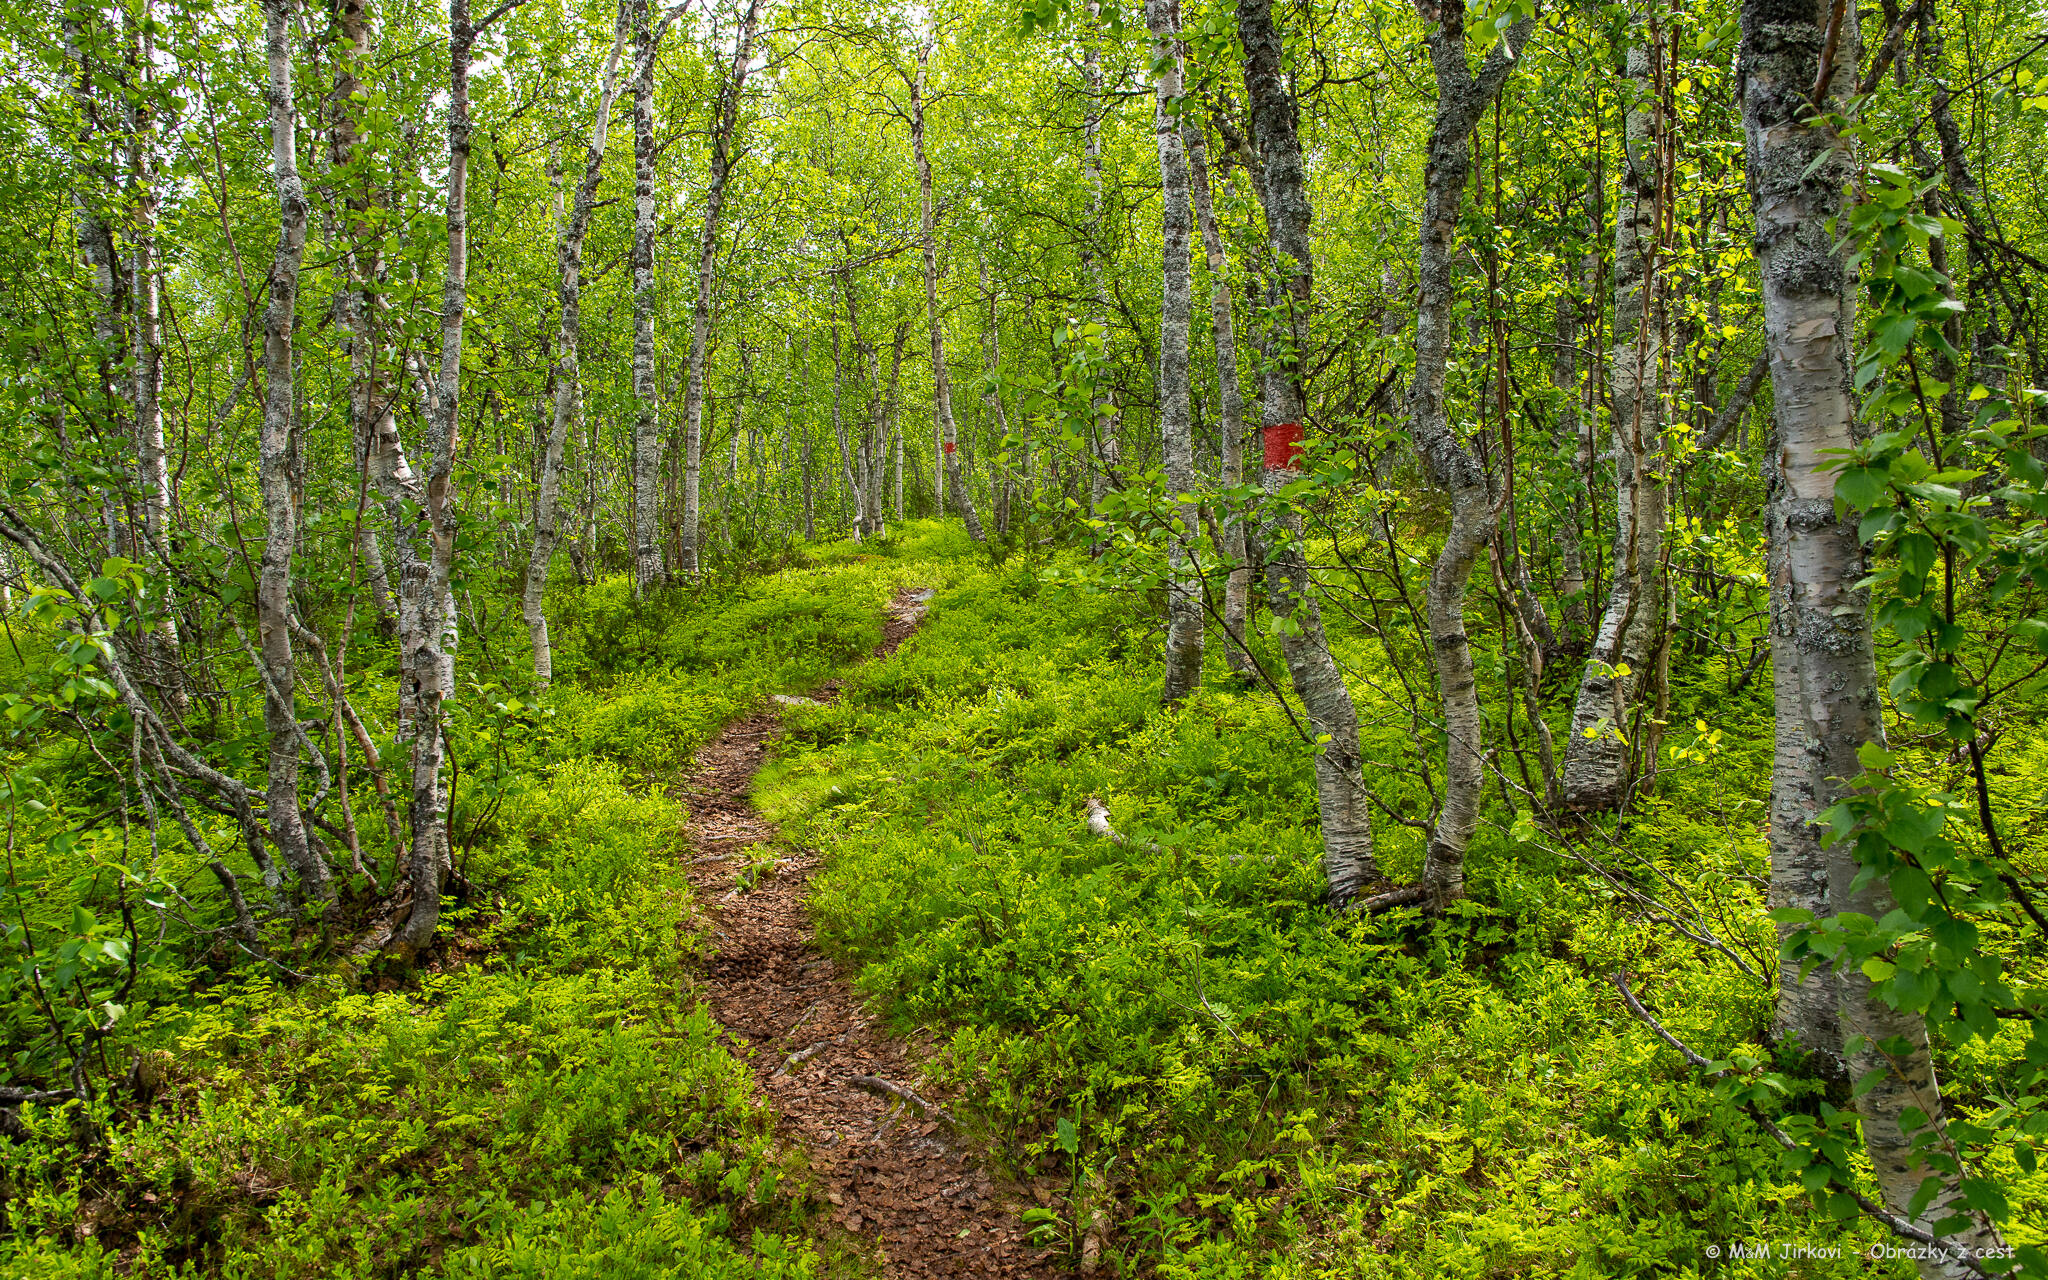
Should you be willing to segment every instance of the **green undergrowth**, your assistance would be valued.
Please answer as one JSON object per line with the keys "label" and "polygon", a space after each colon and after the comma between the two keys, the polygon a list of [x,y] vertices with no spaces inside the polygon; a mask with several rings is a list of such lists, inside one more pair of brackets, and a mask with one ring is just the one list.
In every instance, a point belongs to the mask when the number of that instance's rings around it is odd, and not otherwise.
{"label": "green undergrowth", "polygon": [[[1091,1217],[1107,1215],[1110,1253],[1123,1273],[1181,1277],[1799,1275],[1911,1274],[1864,1260],[1877,1229],[1820,1217],[1747,1116],[1719,1107],[1689,1069],[1623,1010],[1610,978],[1624,969],[1673,1030],[1712,1056],[1757,1046],[1770,1013],[1769,986],[1645,919],[1604,879],[1515,819],[1515,806],[1489,783],[1487,819],[1469,854],[1471,898],[1433,925],[1409,911],[1340,920],[1322,906],[1310,753],[1270,695],[1231,685],[1212,659],[1208,686],[1171,714],[1157,709],[1160,635],[1142,601],[1048,585],[1049,575],[1018,568],[975,573],[938,597],[925,628],[892,659],[856,672],[836,705],[800,709],[756,793],[790,838],[828,852],[813,903],[824,936],[899,1023],[942,1032],[942,1071],[1002,1162],[1051,1193],[1051,1208],[1034,1215],[1044,1239],[1075,1251]],[[1726,672],[1680,664],[1671,752],[1657,795],[1616,839],[1588,831],[1579,843],[1630,883],[1701,902],[1752,969],[1771,974],[1775,942],[1761,902],[1771,722],[1760,692],[1729,699]],[[1392,811],[1415,819],[1428,813],[1414,759],[1441,750],[1388,696],[1399,677],[1378,647],[1340,632],[1334,642],[1355,669],[1371,785]],[[1712,1262],[1707,1248],[1737,1241],[1812,1243],[1835,1256],[1776,1262]],[[1381,857],[1396,878],[1411,878],[1421,861],[1419,832],[1380,815]],[[1122,844],[1088,833],[1087,797],[1106,801]],[[1720,740],[1700,731],[1691,713],[1712,699]]]}
{"label": "green undergrowth", "polygon": [[[237,954],[219,937],[200,858],[167,826],[153,855],[159,880],[186,888],[191,912],[142,910],[145,930],[165,930],[93,1075],[101,1100],[88,1109],[24,1107],[25,1140],[0,1143],[0,1273],[8,1276],[453,1277],[812,1277],[832,1270],[808,1242],[802,1159],[774,1144],[772,1123],[702,1004],[698,973],[706,940],[687,889],[680,806],[668,792],[678,769],[721,723],[780,691],[799,692],[838,672],[880,641],[882,607],[898,588],[950,569],[956,531],[913,525],[889,548],[830,547],[811,564],[738,584],[663,594],[637,606],[623,581],[554,593],[558,683],[543,696],[468,670],[455,726],[457,859],[471,891],[449,901],[443,943],[419,972],[349,958],[345,929],[329,941],[273,923],[265,940],[288,973]],[[46,809],[23,815],[10,901],[49,948],[86,917],[118,919],[120,875],[135,853],[105,827],[63,834],[88,801],[50,782]],[[33,992],[18,982],[0,990],[10,1083],[66,1078]],[[6,762],[16,776],[66,776],[32,744]],[[359,817],[374,828],[367,784],[357,781]]]}

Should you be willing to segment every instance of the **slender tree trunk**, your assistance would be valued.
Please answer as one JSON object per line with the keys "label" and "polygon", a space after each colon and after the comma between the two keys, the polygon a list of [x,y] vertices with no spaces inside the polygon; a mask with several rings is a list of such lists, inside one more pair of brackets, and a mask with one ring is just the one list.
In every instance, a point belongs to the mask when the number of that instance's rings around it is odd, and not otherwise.
{"label": "slender tree trunk", "polygon": [[547,688],[552,678],[552,657],[544,602],[550,563],[560,539],[560,475],[566,440],[581,426],[584,412],[580,379],[580,332],[583,248],[601,176],[611,114],[617,91],[619,58],[630,23],[630,0],[621,3],[615,39],[605,65],[582,177],[575,191],[568,220],[560,229],[557,246],[559,307],[553,411],[541,461],[535,515],[535,527],[522,604],[532,646],[536,688]]}
{"label": "slender tree trunk", "polygon": [[1200,532],[1191,424],[1192,222],[1189,163],[1180,125],[1183,103],[1178,0],[1146,0],[1146,22],[1152,38],[1156,85],[1155,136],[1162,177],[1162,303],[1158,375],[1162,459],[1169,498],[1174,504],[1176,528],[1169,542],[1168,611],[1162,701],[1167,706],[1183,700],[1200,685],[1204,632],[1200,580],[1194,564],[1194,543]]}
{"label": "slender tree trunk", "polygon": [[1001,397],[999,379],[1001,362],[1000,333],[995,294],[990,284],[985,256],[978,252],[977,259],[986,312],[983,364],[986,382],[983,399],[983,415],[994,422],[996,446],[990,450],[992,499],[998,536],[1007,534],[1011,520],[1012,470],[1009,455],[1012,445],[1005,407]]}
{"label": "slender tree trunk", "polygon": [[301,734],[296,715],[291,627],[291,578],[297,523],[289,463],[294,401],[294,317],[309,211],[298,169],[291,43],[292,0],[266,0],[267,96],[280,231],[269,277],[269,301],[264,320],[265,397],[259,444],[259,482],[265,519],[265,537],[256,595],[257,627],[265,680],[265,722],[269,734],[267,814],[272,837],[306,893],[317,899],[333,899],[334,891],[327,866],[309,844],[299,807],[299,755]]}
{"label": "slender tree trunk", "polygon": [[1275,272],[1281,273],[1282,304],[1271,309],[1268,340],[1279,359],[1268,360],[1262,374],[1265,453],[1264,486],[1270,508],[1268,586],[1284,658],[1318,744],[1316,771],[1328,898],[1341,907],[1382,878],[1375,857],[1369,794],[1364,784],[1357,715],[1342,673],[1328,649],[1302,543],[1300,519],[1276,494],[1302,475],[1298,462],[1305,404],[1298,360],[1314,283],[1309,231],[1311,213],[1299,140],[1297,106],[1284,77],[1282,41],[1272,19],[1270,0],[1239,0],[1235,15],[1243,48],[1249,112],[1262,166],[1261,188]]}
{"label": "slender tree trunk", "polygon": [[1477,825],[1484,768],[1484,744],[1476,678],[1463,612],[1472,565],[1491,539],[1495,521],[1491,491],[1480,464],[1452,430],[1445,401],[1446,366],[1455,293],[1452,277],[1453,244],[1459,209],[1472,167],[1470,135],[1507,76],[1534,23],[1527,18],[1508,29],[1474,75],[1468,66],[1463,8],[1440,0],[1417,0],[1416,7],[1425,24],[1438,95],[1429,148],[1424,210],[1419,233],[1415,373],[1407,396],[1412,434],[1428,476],[1451,497],[1451,525],[1433,568],[1427,596],[1430,638],[1435,653],[1445,735],[1445,793],[1425,854],[1423,889],[1436,909],[1464,894],[1464,854]]}
{"label": "slender tree trunk", "polygon": [[700,571],[699,532],[701,456],[707,345],[718,234],[728,180],[735,161],[732,145],[761,8],[761,0],[749,0],[728,73],[721,81],[713,128],[711,164],[698,245],[697,279],[684,410],[687,462],[684,481],[680,571],[694,575]]}
{"label": "slender tree trunk", "polygon": [[897,323],[893,336],[890,373],[887,387],[883,425],[875,472],[870,488],[875,497],[877,526],[886,532],[884,517],[886,511],[884,482],[887,478],[888,459],[893,444],[895,469],[894,500],[893,506],[895,518],[900,522],[902,518],[902,439],[900,427],[900,380],[902,364],[910,330],[909,321]]}
{"label": "slender tree trunk", "polygon": [[[1835,248],[1832,225],[1843,216],[1851,162],[1848,142],[1808,122],[1824,44],[1840,50],[1827,96],[1836,111],[1854,89],[1860,52],[1853,6],[1831,12],[1850,28],[1826,40],[1831,10],[1824,3],[1745,0],[1743,11],[1744,123],[1778,434],[1766,514],[1771,540],[1772,636],[1777,727],[1772,803],[1772,905],[1883,918],[1893,906],[1885,879],[1862,877],[1848,840],[1822,850],[1816,821],[1861,771],[1858,748],[1883,741],[1868,594],[1857,587],[1866,567],[1854,520],[1837,516],[1832,461],[1854,444],[1858,407],[1851,380],[1855,282]],[[1864,1141],[1886,1205],[1924,1227],[1962,1210],[1957,1175],[1935,1170],[1913,1146],[1905,1113],[1916,1108],[1937,1131],[1944,1120],[1923,1018],[1887,1006],[1859,968],[1845,967],[1827,980],[1801,982],[1795,967],[1781,968],[1778,1032],[1823,1056],[1841,1055],[1849,1079],[1856,1080]],[[1998,1243],[1995,1231],[1971,1213],[1973,1226],[1950,1240],[1978,1248]],[[1957,1262],[1921,1260],[1923,1277],[1970,1275]],[[1907,1210],[1929,1176],[1941,1189],[1918,1215]]]}
{"label": "slender tree trunk", "polygon": [[1615,567],[1609,596],[1576,699],[1563,768],[1564,802],[1575,810],[1618,809],[1626,802],[1633,784],[1635,755],[1628,737],[1639,690],[1643,688],[1664,622],[1662,553],[1665,516],[1665,465],[1660,302],[1660,158],[1664,128],[1652,67],[1658,28],[1646,24],[1645,37],[1628,45],[1622,195],[1615,228],[1613,338],[1610,366],[1616,494]]}
{"label": "slender tree trunk", "polygon": [[859,519],[866,508],[859,502],[858,486],[854,477],[851,457],[843,421],[844,367],[845,359],[839,330],[836,323],[831,330],[833,363],[832,426],[842,466],[841,479],[847,493],[851,497],[854,514],[853,537],[860,542],[865,532]]}
{"label": "slender tree trunk", "polygon": [[[1088,104],[1084,127],[1083,167],[1090,193],[1088,232],[1082,251],[1082,267],[1087,304],[1087,323],[1105,324],[1102,281],[1104,190],[1101,150],[1101,126],[1105,113],[1105,93],[1098,44],[1100,37],[1100,1],[1086,0],[1088,22],[1083,31],[1083,85]],[[1087,518],[1094,519],[1107,492],[1117,449],[1109,425],[1113,412],[1107,395],[1099,392],[1093,402],[1086,445]],[[1100,555],[1104,545],[1099,539],[1091,543],[1091,555]]]}
{"label": "slender tree trunk", "polygon": [[[802,502],[803,535],[806,542],[816,540],[815,517],[814,444],[815,432],[811,423],[806,418],[801,424]],[[797,361],[808,369],[808,333],[799,340]]]}
{"label": "slender tree trunk", "polygon": [[[1577,368],[1578,300],[1567,293],[1560,295],[1556,303],[1552,380],[1560,398],[1553,443],[1570,446],[1575,453],[1589,442],[1581,428]],[[1575,487],[1566,504],[1566,525],[1559,540],[1563,570],[1559,590],[1562,599],[1563,648],[1574,653],[1585,642],[1587,626],[1586,581],[1581,542],[1585,525],[1584,509],[1587,496]]]}
{"label": "slender tree trunk", "polygon": [[[1215,215],[1208,167],[1206,137],[1199,120],[1184,115],[1182,133],[1188,163],[1193,204],[1211,278],[1211,318],[1219,394],[1219,422],[1222,487],[1231,489],[1243,484],[1244,404],[1238,377],[1231,284],[1226,254]],[[1247,557],[1244,524],[1237,514],[1226,511],[1219,523],[1222,539],[1218,549],[1228,566],[1222,611],[1225,655],[1233,672],[1245,677],[1255,674],[1245,639],[1252,573]]]}
{"label": "slender tree trunk", "polygon": [[[140,21],[124,12],[129,41],[130,74],[137,79],[128,107],[130,281],[128,291],[133,314],[132,408],[138,487],[142,505],[139,559],[166,569],[170,558],[169,534],[174,498],[169,470],[161,401],[162,371],[161,269],[157,251],[159,196],[155,159],[155,124],[145,90],[155,65],[154,16],[151,0],[141,0]],[[164,615],[147,640],[147,676],[173,721],[183,718],[188,701],[178,657],[179,637],[174,613],[175,597],[165,587]]]}
{"label": "slender tree trunk", "polygon": [[453,696],[457,625],[452,579],[459,530],[455,465],[460,445],[460,377],[467,299],[467,180],[472,128],[469,116],[469,68],[475,36],[467,0],[450,0],[450,86],[447,122],[449,153],[445,223],[449,251],[442,298],[439,364],[427,417],[428,466],[422,515],[428,542],[428,558],[406,565],[407,594],[416,613],[416,656],[404,666],[409,685],[400,695],[415,704],[411,727],[412,777],[410,882],[413,896],[411,915],[394,942],[405,956],[414,957],[430,943],[440,915],[440,892],[452,867],[441,773],[446,747],[443,719],[444,701]]}
{"label": "slender tree trunk", "polygon": [[907,321],[898,323],[895,333],[890,388],[890,416],[893,441],[893,507],[895,517],[900,524],[905,518],[904,470],[905,458],[905,445],[898,396],[900,370],[910,327]]}
{"label": "slender tree trunk", "polygon": [[934,400],[944,472],[971,539],[978,543],[986,540],[971,490],[957,458],[958,433],[953,411],[950,378],[945,356],[942,319],[937,296],[937,267],[931,168],[927,149],[924,103],[931,46],[928,42],[918,49],[917,71],[911,82],[911,131],[921,197],[921,234],[926,298],[930,327],[930,344],[934,383]]}
{"label": "slender tree trunk", "polygon": [[633,500],[634,598],[666,582],[659,522],[662,441],[658,430],[655,370],[653,243],[655,227],[654,200],[653,69],[655,42],[650,18],[651,0],[633,0],[636,73],[632,86],[635,147],[635,196],[631,258],[634,329],[632,365],[633,425]]}

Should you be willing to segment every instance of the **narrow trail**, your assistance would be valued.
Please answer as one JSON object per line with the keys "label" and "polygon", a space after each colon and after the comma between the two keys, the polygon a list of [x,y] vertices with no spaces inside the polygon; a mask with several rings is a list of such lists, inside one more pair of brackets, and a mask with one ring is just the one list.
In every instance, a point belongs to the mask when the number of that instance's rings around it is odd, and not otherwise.
{"label": "narrow trail", "polygon": [[[768,710],[733,722],[699,752],[681,793],[691,809],[688,830],[698,852],[690,868],[693,886],[713,925],[715,953],[709,965],[708,1004],[778,1116],[778,1137],[805,1150],[835,1226],[860,1242],[891,1277],[1040,1277],[1055,1274],[1017,1219],[1024,1196],[995,1182],[954,1136],[911,1046],[891,1037],[876,1023],[835,965],[818,950],[806,903],[809,879],[821,860],[814,850],[787,851],[750,891],[736,883],[750,847],[773,839],[777,828],[753,808],[748,790],[778,729],[778,714]],[[894,651],[917,628],[932,593],[902,591],[890,605],[876,660]],[[820,702],[836,699],[840,686],[833,680],[812,696]]]}

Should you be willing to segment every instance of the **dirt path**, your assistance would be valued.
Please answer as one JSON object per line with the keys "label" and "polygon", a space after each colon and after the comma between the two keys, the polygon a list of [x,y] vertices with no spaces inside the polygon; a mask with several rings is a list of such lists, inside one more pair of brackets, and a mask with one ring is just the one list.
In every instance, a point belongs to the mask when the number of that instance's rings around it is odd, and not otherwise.
{"label": "dirt path", "polygon": [[[697,856],[691,880],[715,928],[708,1003],[778,1114],[778,1136],[804,1148],[837,1228],[859,1239],[890,1277],[1036,1277],[1054,1274],[1017,1221],[1023,1197],[994,1183],[953,1137],[913,1051],[877,1026],[834,964],[817,950],[806,905],[809,877],[820,861],[815,851],[791,851],[750,891],[739,891],[735,880],[750,846],[772,839],[776,827],[752,808],[747,791],[778,729],[778,715],[767,711],[733,722],[699,753],[684,789]],[[877,659],[890,653],[915,630],[931,592],[901,592],[891,605]],[[813,695],[822,702],[838,696],[835,681]]]}

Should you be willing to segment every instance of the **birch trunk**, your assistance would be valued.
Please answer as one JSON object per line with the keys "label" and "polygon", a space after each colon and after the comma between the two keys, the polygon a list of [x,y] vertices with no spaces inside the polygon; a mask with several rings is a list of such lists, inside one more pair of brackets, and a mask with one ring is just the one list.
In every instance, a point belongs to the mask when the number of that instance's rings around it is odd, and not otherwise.
{"label": "birch trunk", "polygon": [[[650,21],[651,0],[633,0],[636,73],[633,83],[635,178],[634,216],[631,255],[634,331],[632,365],[633,425],[633,509],[634,595],[637,600],[666,581],[659,527],[662,440],[658,431],[654,359],[654,293],[653,264],[655,147],[652,114],[654,37]],[[694,510],[685,514],[684,525],[694,527]]]}
{"label": "birch trunk", "polygon": [[1664,128],[1650,61],[1656,52],[1643,40],[1627,48],[1628,100],[1624,113],[1622,197],[1616,216],[1613,280],[1613,342],[1610,367],[1616,495],[1614,569],[1609,595],[1575,703],[1563,767],[1564,803],[1576,811],[1621,809],[1633,788],[1636,754],[1630,743],[1633,713],[1664,624],[1662,554],[1666,499],[1660,303],[1660,155]]}
{"label": "birch trunk", "polygon": [[[803,535],[806,541],[816,541],[815,518],[814,442],[815,432],[807,418],[801,426],[802,507]],[[797,360],[799,364],[807,367],[809,338],[807,333],[799,340]]]}
{"label": "birch trunk", "polygon": [[445,223],[449,251],[442,299],[439,363],[427,419],[428,470],[423,513],[428,555],[405,566],[409,604],[416,615],[415,656],[407,666],[402,697],[412,702],[411,913],[394,943],[406,957],[414,957],[430,943],[440,915],[440,893],[452,865],[441,773],[446,744],[443,729],[443,704],[454,692],[456,617],[451,584],[458,532],[457,488],[454,468],[459,445],[459,393],[467,295],[467,176],[472,127],[469,115],[469,67],[475,36],[467,0],[450,0],[450,87],[447,123],[449,154]]}
{"label": "birch trunk", "polygon": [[532,646],[536,688],[545,689],[552,680],[552,657],[544,602],[550,564],[560,539],[560,476],[566,441],[582,424],[584,410],[580,382],[580,336],[583,248],[602,171],[611,113],[616,98],[618,65],[630,22],[630,3],[621,3],[614,41],[606,62],[587,148],[585,168],[573,198],[569,218],[560,229],[557,248],[559,308],[553,412],[540,466],[534,532],[522,603]]}
{"label": "birch trunk", "polygon": [[[863,540],[865,508],[855,476],[843,419],[844,355],[839,331],[836,324],[832,330],[833,375],[832,424],[842,466],[841,477],[853,515],[853,536],[857,542]],[[848,299],[851,314],[850,293]]]}
{"label": "birch trunk", "polygon": [[[1578,341],[1578,299],[1562,293],[1556,302],[1553,358],[1551,368],[1552,384],[1559,394],[1559,410],[1552,443],[1570,445],[1576,458],[1582,450],[1590,454],[1590,440],[1581,428],[1576,345]],[[1582,546],[1587,496],[1575,488],[1569,499],[1560,544],[1563,571],[1560,586],[1563,632],[1561,643],[1566,652],[1577,652],[1587,631],[1586,582]],[[1582,474],[1590,467],[1590,459],[1583,459],[1577,470]]]}
{"label": "birch trunk", "polygon": [[944,472],[970,538],[977,543],[986,540],[970,487],[963,474],[957,454],[958,433],[953,411],[950,379],[945,356],[942,320],[937,297],[937,269],[931,168],[927,149],[924,104],[931,46],[928,42],[918,49],[916,73],[910,84],[912,142],[919,179],[921,202],[921,238],[934,384],[934,400]]}
{"label": "birch trunk", "polygon": [[[157,251],[159,200],[155,162],[154,123],[139,85],[128,107],[128,143],[131,195],[129,205],[130,273],[129,294],[133,315],[133,429],[142,511],[139,558],[166,570],[170,559],[169,532],[174,498],[169,470],[161,401],[162,369],[161,271]],[[149,679],[173,720],[183,719],[188,701],[178,657],[179,635],[174,612],[175,598],[166,584],[163,600],[164,616],[147,640]],[[146,81],[155,65],[153,5],[142,0],[139,22],[127,17],[133,75]]]}
{"label": "birch trunk", "polygon": [[[1766,515],[1771,537],[1772,633],[1777,729],[1772,802],[1772,905],[1881,918],[1894,906],[1883,879],[1862,883],[1849,841],[1823,851],[1814,821],[1861,771],[1857,748],[1884,741],[1867,592],[1856,587],[1866,568],[1854,521],[1836,515],[1831,460],[1853,446],[1858,408],[1851,381],[1854,281],[1834,246],[1831,224],[1843,215],[1852,162],[1847,141],[1806,121],[1831,11],[1817,0],[1745,0],[1742,14],[1746,159],[1757,231],[1767,343],[1778,430]],[[1915,1149],[1901,1115],[1916,1107],[1938,1132],[1944,1112],[1922,1017],[1895,1010],[1878,998],[1860,968],[1843,969],[1830,982],[1799,982],[1796,967],[1781,967],[1778,1032],[1825,1056],[1842,1055],[1849,1080],[1877,1071],[1880,1082],[1857,1097],[1864,1141],[1886,1205],[1924,1227],[1961,1210],[1956,1175],[1936,1172]],[[1827,97],[1836,111],[1854,89],[1860,53],[1853,6],[1832,11],[1846,24]],[[1950,1242],[1980,1248],[1997,1244],[1997,1232],[1972,1214],[1973,1226]],[[1908,1204],[1928,1176],[1941,1188],[1920,1215],[1908,1214]],[[1958,1262],[1921,1260],[1923,1277],[1970,1275]],[[1906,1052],[1888,1056],[1878,1046],[1888,1041]]]}
{"label": "birch trunk", "polygon": [[977,262],[986,310],[983,369],[986,381],[983,398],[983,413],[995,423],[997,446],[990,452],[992,497],[996,530],[999,536],[1006,535],[1010,529],[1013,488],[1011,464],[1008,457],[1012,442],[1004,404],[999,389],[1000,365],[1000,332],[995,293],[991,287],[985,257],[978,253]]}
{"label": "birch trunk", "polygon": [[687,462],[684,481],[680,571],[695,576],[700,570],[700,492],[702,437],[707,349],[718,232],[729,175],[735,161],[731,148],[761,9],[761,0],[749,0],[727,76],[721,80],[712,136],[712,152],[704,218],[699,234],[696,289],[684,409]]}
{"label": "birch trunk", "polygon": [[1318,741],[1316,771],[1328,899],[1340,908],[1381,878],[1375,856],[1369,797],[1363,779],[1357,715],[1342,674],[1328,649],[1301,541],[1300,518],[1274,494],[1301,476],[1297,461],[1304,402],[1299,370],[1300,335],[1305,326],[1313,285],[1306,176],[1299,143],[1297,106],[1284,77],[1281,40],[1273,22],[1270,0],[1239,0],[1235,15],[1243,48],[1249,112],[1259,152],[1266,219],[1275,269],[1282,277],[1283,305],[1272,308],[1268,339],[1279,358],[1267,361],[1262,376],[1266,448],[1263,482],[1272,512],[1269,530],[1268,588],[1290,677]]}
{"label": "birch trunk", "polygon": [[1435,653],[1445,735],[1445,792],[1424,856],[1423,890],[1434,909],[1464,895],[1464,856],[1478,819],[1484,763],[1484,745],[1475,671],[1464,619],[1466,590],[1476,558],[1491,540],[1495,519],[1490,489],[1479,463],[1452,430],[1444,397],[1449,338],[1455,294],[1451,268],[1459,206],[1473,166],[1469,138],[1488,104],[1499,91],[1534,24],[1526,19],[1510,27],[1474,74],[1468,65],[1463,8],[1440,0],[1417,0],[1416,9],[1425,24],[1438,95],[1429,148],[1424,211],[1419,232],[1415,373],[1407,396],[1412,434],[1430,480],[1450,495],[1452,517],[1445,544],[1434,563],[1427,595],[1428,624]]}
{"label": "birch trunk", "polygon": [[[379,409],[388,394],[378,380],[376,333],[377,294],[373,286],[381,272],[381,257],[370,218],[372,184],[358,171],[361,116],[367,105],[355,99],[361,84],[359,72],[372,64],[375,56],[375,32],[367,0],[342,0],[336,14],[344,47],[338,55],[335,89],[336,115],[329,133],[331,164],[346,185],[347,239],[343,252],[346,283],[337,309],[348,336],[350,417],[354,457],[364,491],[372,487],[372,459],[376,451]],[[363,563],[379,630],[387,636],[395,631],[396,618],[388,572],[373,524],[358,520],[357,552]]]}
{"label": "birch trunk", "polygon": [[1162,177],[1162,303],[1158,375],[1162,460],[1175,527],[1169,535],[1168,620],[1161,701],[1170,706],[1184,699],[1200,685],[1204,632],[1200,581],[1195,571],[1193,547],[1199,528],[1191,428],[1190,337],[1192,318],[1192,222],[1189,162],[1180,127],[1183,99],[1178,0],[1147,0],[1145,11],[1156,71],[1155,137]]}
{"label": "birch trunk", "polygon": [[[1219,394],[1221,485],[1228,490],[1243,484],[1244,406],[1237,368],[1232,295],[1227,258],[1215,215],[1207,161],[1207,138],[1199,121],[1189,118],[1181,125],[1194,208],[1211,280],[1211,318]],[[1219,552],[1227,567],[1222,611],[1225,655],[1232,671],[1247,678],[1255,672],[1244,640],[1252,574],[1246,555],[1245,529],[1241,517],[1226,510],[1219,524],[1222,536]]]}
{"label": "birch trunk", "polygon": [[[1100,137],[1105,98],[1099,48],[1100,0],[1086,0],[1088,23],[1084,29],[1083,84],[1088,103],[1084,126],[1083,167],[1090,191],[1089,222],[1081,257],[1089,323],[1104,324],[1101,257],[1104,205],[1104,192]],[[1104,440],[1105,427],[1111,412],[1107,399],[1100,394],[1093,400],[1087,444],[1090,452],[1086,461],[1087,517],[1093,520],[1107,489],[1107,469],[1113,444]],[[1090,555],[1099,555],[1104,545],[1098,540],[1091,543]]]}
{"label": "birch trunk", "polygon": [[893,334],[891,362],[875,468],[870,484],[876,511],[876,526],[886,537],[886,517],[889,509],[885,486],[892,442],[894,447],[895,471],[894,514],[899,522],[902,518],[902,451],[899,421],[901,368],[910,328],[908,321],[898,323]]}
{"label": "birch trunk", "polygon": [[893,513],[899,523],[905,519],[904,485],[905,444],[898,397],[902,360],[909,333],[909,322],[898,323],[895,333],[890,388],[890,418],[893,441]]}
{"label": "birch trunk", "polygon": [[279,209],[279,236],[269,275],[269,297],[264,319],[265,394],[259,440],[259,482],[266,529],[255,600],[260,654],[265,670],[265,723],[269,735],[267,813],[272,838],[306,894],[329,901],[335,893],[326,864],[309,845],[299,805],[299,731],[295,703],[295,675],[290,624],[292,567],[297,528],[290,462],[294,399],[294,323],[300,269],[306,240],[309,209],[297,166],[296,123],[291,46],[292,0],[265,0],[267,85],[274,183]]}

